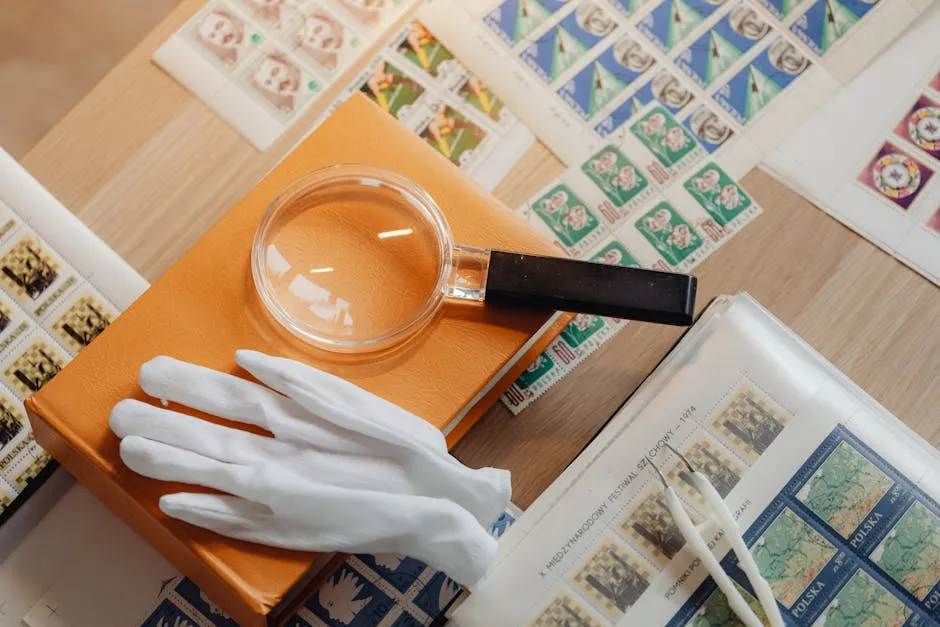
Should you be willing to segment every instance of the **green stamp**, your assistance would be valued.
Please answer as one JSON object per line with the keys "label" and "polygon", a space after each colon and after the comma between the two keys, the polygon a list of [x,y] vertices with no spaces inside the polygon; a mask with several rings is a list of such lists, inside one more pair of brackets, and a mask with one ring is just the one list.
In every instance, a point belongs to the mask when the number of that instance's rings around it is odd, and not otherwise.
{"label": "green stamp", "polygon": [[565,184],[557,184],[544,195],[531,204],[533,210],[553,232],[562,244],[568,248],[579,248],[592,243],[591,235],[599,230],[599,222],[596,216],[589,210],[584,202]]}
{"label": "green stamp", "polygon": [[604,319],[599,316],[587,314],[578,314],[572,322],[568,324],[561,333],[562,339],[572,348],[576,348],[584,344],[605,327]]}
{"label": "green stamp", "polygon": [[777,599],[788,608],[793,605],[834,555],[837,549],[788,508],[784,508],[778,516],[751,548],[751,552],[754,557],[760,572],[769,583]]}
{"label": "green stamp", "polygon": [[657,106],[642,117],[630,127],[632,134],[651,151],[662,165],[667,168],[674,168],[699,148],[696,142],[681,124],[680,125],[664,107]]}
{"label": "green stamp", "polygon": [[843,440],[795,496],[844,538],[849,538],[854,531],[892,486],[894,482],[860,453]]}
{"label": "green stamp", "polygon": [[720,226],[725,227],[746,211],[753,206],[753,202],[740,186],[715,163],[709,163],[683,184],[685,188],[712,217]]}
{"label": "green stamp", "polygon": [[517,379],[515,383],[518,387],[524,390],[529,388],[535,384],[555,367],[555,362],[545,353],[541,353]]}
{"label": "green stamp", "polygon": [[919,501],[915,501],[912,505],[891,530],[883,541],[870,555],[871,560],[918,599],[923,600],[940,579],[940,519]]}
{"label": "green stamp", "polygon": [[640,202],[649,195],[652,189],[648,181],[634,164],[628,159],[615,146],[609,145],[603,148],[592,157],[582,164],[581,169],[604,193],[615,206],[622,207]]}
{"label": "green stamp", "polygon": [[894,626],[901,627],[913,612],[863,570],[858,570],[840,591],[836,597],[825,610],[816,624],[823,624],[827,627],[875,627]]}
{"label": "green stamp", "polygon": [[652,244],[665,260],[673,266],[677,266],[703,246],[703,240],[683,217],[667,201],[662,201],[639,219],[635,224],[638,231]]}
{"label": "green stamp", "polygon": [[[713,593],[709,596],[690,621],[686,623],[686,627],[744,627],[744,624],[731,609],[726,596],[720,589],[715,589]],[[731,581],[761,622],[767,625],[768,619],[759,601],[735,581]]]}
{"label": "green stamp", "polygon": [[616,241],[611,241],[593,256],[589,261],[610,265],[617,265],[625,267],[640,267],[640,265],[629,251],[620,243]]}

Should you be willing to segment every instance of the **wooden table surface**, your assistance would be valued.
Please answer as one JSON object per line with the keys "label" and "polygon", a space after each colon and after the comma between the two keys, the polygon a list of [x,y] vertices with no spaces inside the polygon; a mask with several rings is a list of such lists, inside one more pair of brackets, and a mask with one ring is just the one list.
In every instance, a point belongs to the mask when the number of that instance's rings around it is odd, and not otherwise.
{"label": "wooden table surface", "polygon": [[[320,113],[315,107],[267,151],[260,153],[201,102],[148,61],[154,50],[192,14],[204,0],[187,0],[148,36],[106,78],[23,159],[23,164],[47,188],[145,277],[153,281],[299,140]],[[934,445],[940,447],[940,384],[940,290],[757,169],[746,176],[742,184],[766,211],[697,269],[700,308],[717,294],[746,290],[891,411]],[[682,330],[637,323],[628,327],[516,418],[501,405],[495,405],[454,451],[466,464],[508,467],[513,472],[514,502],[526,508],[583,448],[675,342]],[[564,169],[542,146],[535,146],[495,192],[511,208],[519,204]]]}

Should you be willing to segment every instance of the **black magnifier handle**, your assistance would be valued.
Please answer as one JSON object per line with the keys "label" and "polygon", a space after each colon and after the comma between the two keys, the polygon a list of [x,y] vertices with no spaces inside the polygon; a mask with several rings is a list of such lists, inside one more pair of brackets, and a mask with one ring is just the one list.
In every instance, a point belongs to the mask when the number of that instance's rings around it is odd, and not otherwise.
{"label": "black magnifier handle", "polygon": [[636,268],[493,250],[490,255],[485,292],[485,303],[552,309],[575,313],[584,313],[679,326],[690,326],[693,321],[697,280],[695,276]]}

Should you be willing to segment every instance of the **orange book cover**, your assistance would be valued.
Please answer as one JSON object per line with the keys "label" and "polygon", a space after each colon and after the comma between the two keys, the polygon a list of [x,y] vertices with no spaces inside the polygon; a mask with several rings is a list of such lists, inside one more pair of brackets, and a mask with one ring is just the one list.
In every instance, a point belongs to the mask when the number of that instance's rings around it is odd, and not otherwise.
{"label": "orange book cover", "polygon": [[129,396],[153,403],[137,386],[139,365],[158,355],[167,355],[245,377],[234,361],[234,351],[242,347],[299,359],[352,381],[450,432],[450,443],[459,438],[543,347],[560,331],[571,316],[553,317],[552,312],[504,309],[474,305],[445,306],[441,316],[417,339],[389,357],[351,362],[332,359],[299,348],[297,340],[278,332],[262,312],[251,281],[250,252],[254,232],[271,201],[291,182],[312,170],[339,163],[366,163],[394,170],[422,185],[443,209],[457,242],[466,245],[551,255],[554,248],[419,138],[358,94],[349,100],[269,174],[85,350],[26,404],[37,440],[75,476],[245,627],[276,623],[313,583],[319,556],[229,540],[164,516],[157,507],[160,495],[194,487],[157,482],[137,475],[125,468],[119,458],[117,438],[109,431],[108,419],[112,406]]}

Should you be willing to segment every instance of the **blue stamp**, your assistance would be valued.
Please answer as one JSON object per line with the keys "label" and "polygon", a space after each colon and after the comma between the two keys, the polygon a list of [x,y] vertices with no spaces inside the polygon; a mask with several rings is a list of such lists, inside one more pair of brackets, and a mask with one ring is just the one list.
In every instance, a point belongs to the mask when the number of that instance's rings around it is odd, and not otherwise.
{"label": "blue stamp", "polygon": [[717,9],[721,2],[712,2],[708,0],[663,0],[649,13],[637,23],[637,28],[659,49],[665,53],[669,52],[703,21]]}
{"label": "blue stamp", "polygon": [[630,85],[654,65],[656,60],[641,44],[629,35],[624,35],[607,48],[596,58],[560,87],[557,93],[579,116],[586,120],[592,119],[596,114],[619,96]]}
{"label": "blue stamp", "polygon": [[177,627],[198,627],[197,623],[188,615],[169,599],[164,599],[147,618],[141,623],[141,627],[164,627],[168,626]]}
{"label": "blue stamp", "polygon": [[548,83],[553,83],[558,77],[582,58],[617,27],[617,22],[599,5],[589,0],[580,3],[556,25],[545,32],[534,42],[522,50],[520,57],[538,76]]}
{"label": "blue stamp", "polygon": [[815,0],[803,14],[799,16],[789,29],[794,34],[816,54],[822,56],[838,41],[842,39],[861,18],[874,6],[874,2],[863,0]]}
{"label": "blue stamp", "polygon": [[356,556],[384,580],[397,590],[405,593],[418,579],[424,571],[428,568],[426,564],[416,559],[399,555],[388,554],[376,555],[360,554]]}
{"label": "blue stamp", "polygon": [[196,585],[193,581],[187,578],[183,578],[175,588],[175,592],[206,618],[210,622],[217,627],[238,627],[237,623],[206,596]]}
{"label": "blue stamp", "polygon": [[675,64],[700,87],[708,89],[721,75],[770,32],[770,24],[760,16],[758,12],[747,4],[740,4],[727,14],[709,30],[700,36],[685,50],[676,57]]}
{"label": "blue stamp", "polygon": [[353,569],[347,564],[343,564],[320,588],[306,603],[307,609],[330,626],[341,625],[359,627],[367,625],[377,625],[390,611],[394,603],[387,595],[365,577]]}
{"label": "blue stamp", "polygon": [[431,617],[436,617],[450,604],[462,588],[455,582],[439,571],[430,579],[425,587],[416,596],[413,602],[415,606],[419,608]]}
{"label": "blue stamp", "polygon": [[565,6],[565,0],[507,0],[484,16],[483,21],[498,37],[512,47],[541,25],[556,12]]}
{"label": "blue stamp", "polygon": [[691,88],[667,70],[663,69],[655,77],[648,81],[626,100],[616,107],[607,115],[595,125],[595,132],[601,137],[607,137],[633,118],[646,104],[655,100],[661,104],[674,115],[694,101],[694,95]]}
{"label": "blue stamp", "polygon": [[763,6],[778,20],[784,20],[793,10],[795,8],[805,0],[757,0]]}
{"label": "blue stamp", "polygon": [[729,81],[720,87],[713,96],[717,103],[740,124],[747,124],[811,65],[810,60],[791,43],[783,38],[778,38],[763,50],[743,68],[733,75]]}
{"label": "blue stamp", "polygon": [[733,136],[734,130],[726,120],[705,105],[701,105],[687,117],[682,123],[700,143],[709,154],[713,153]]}

